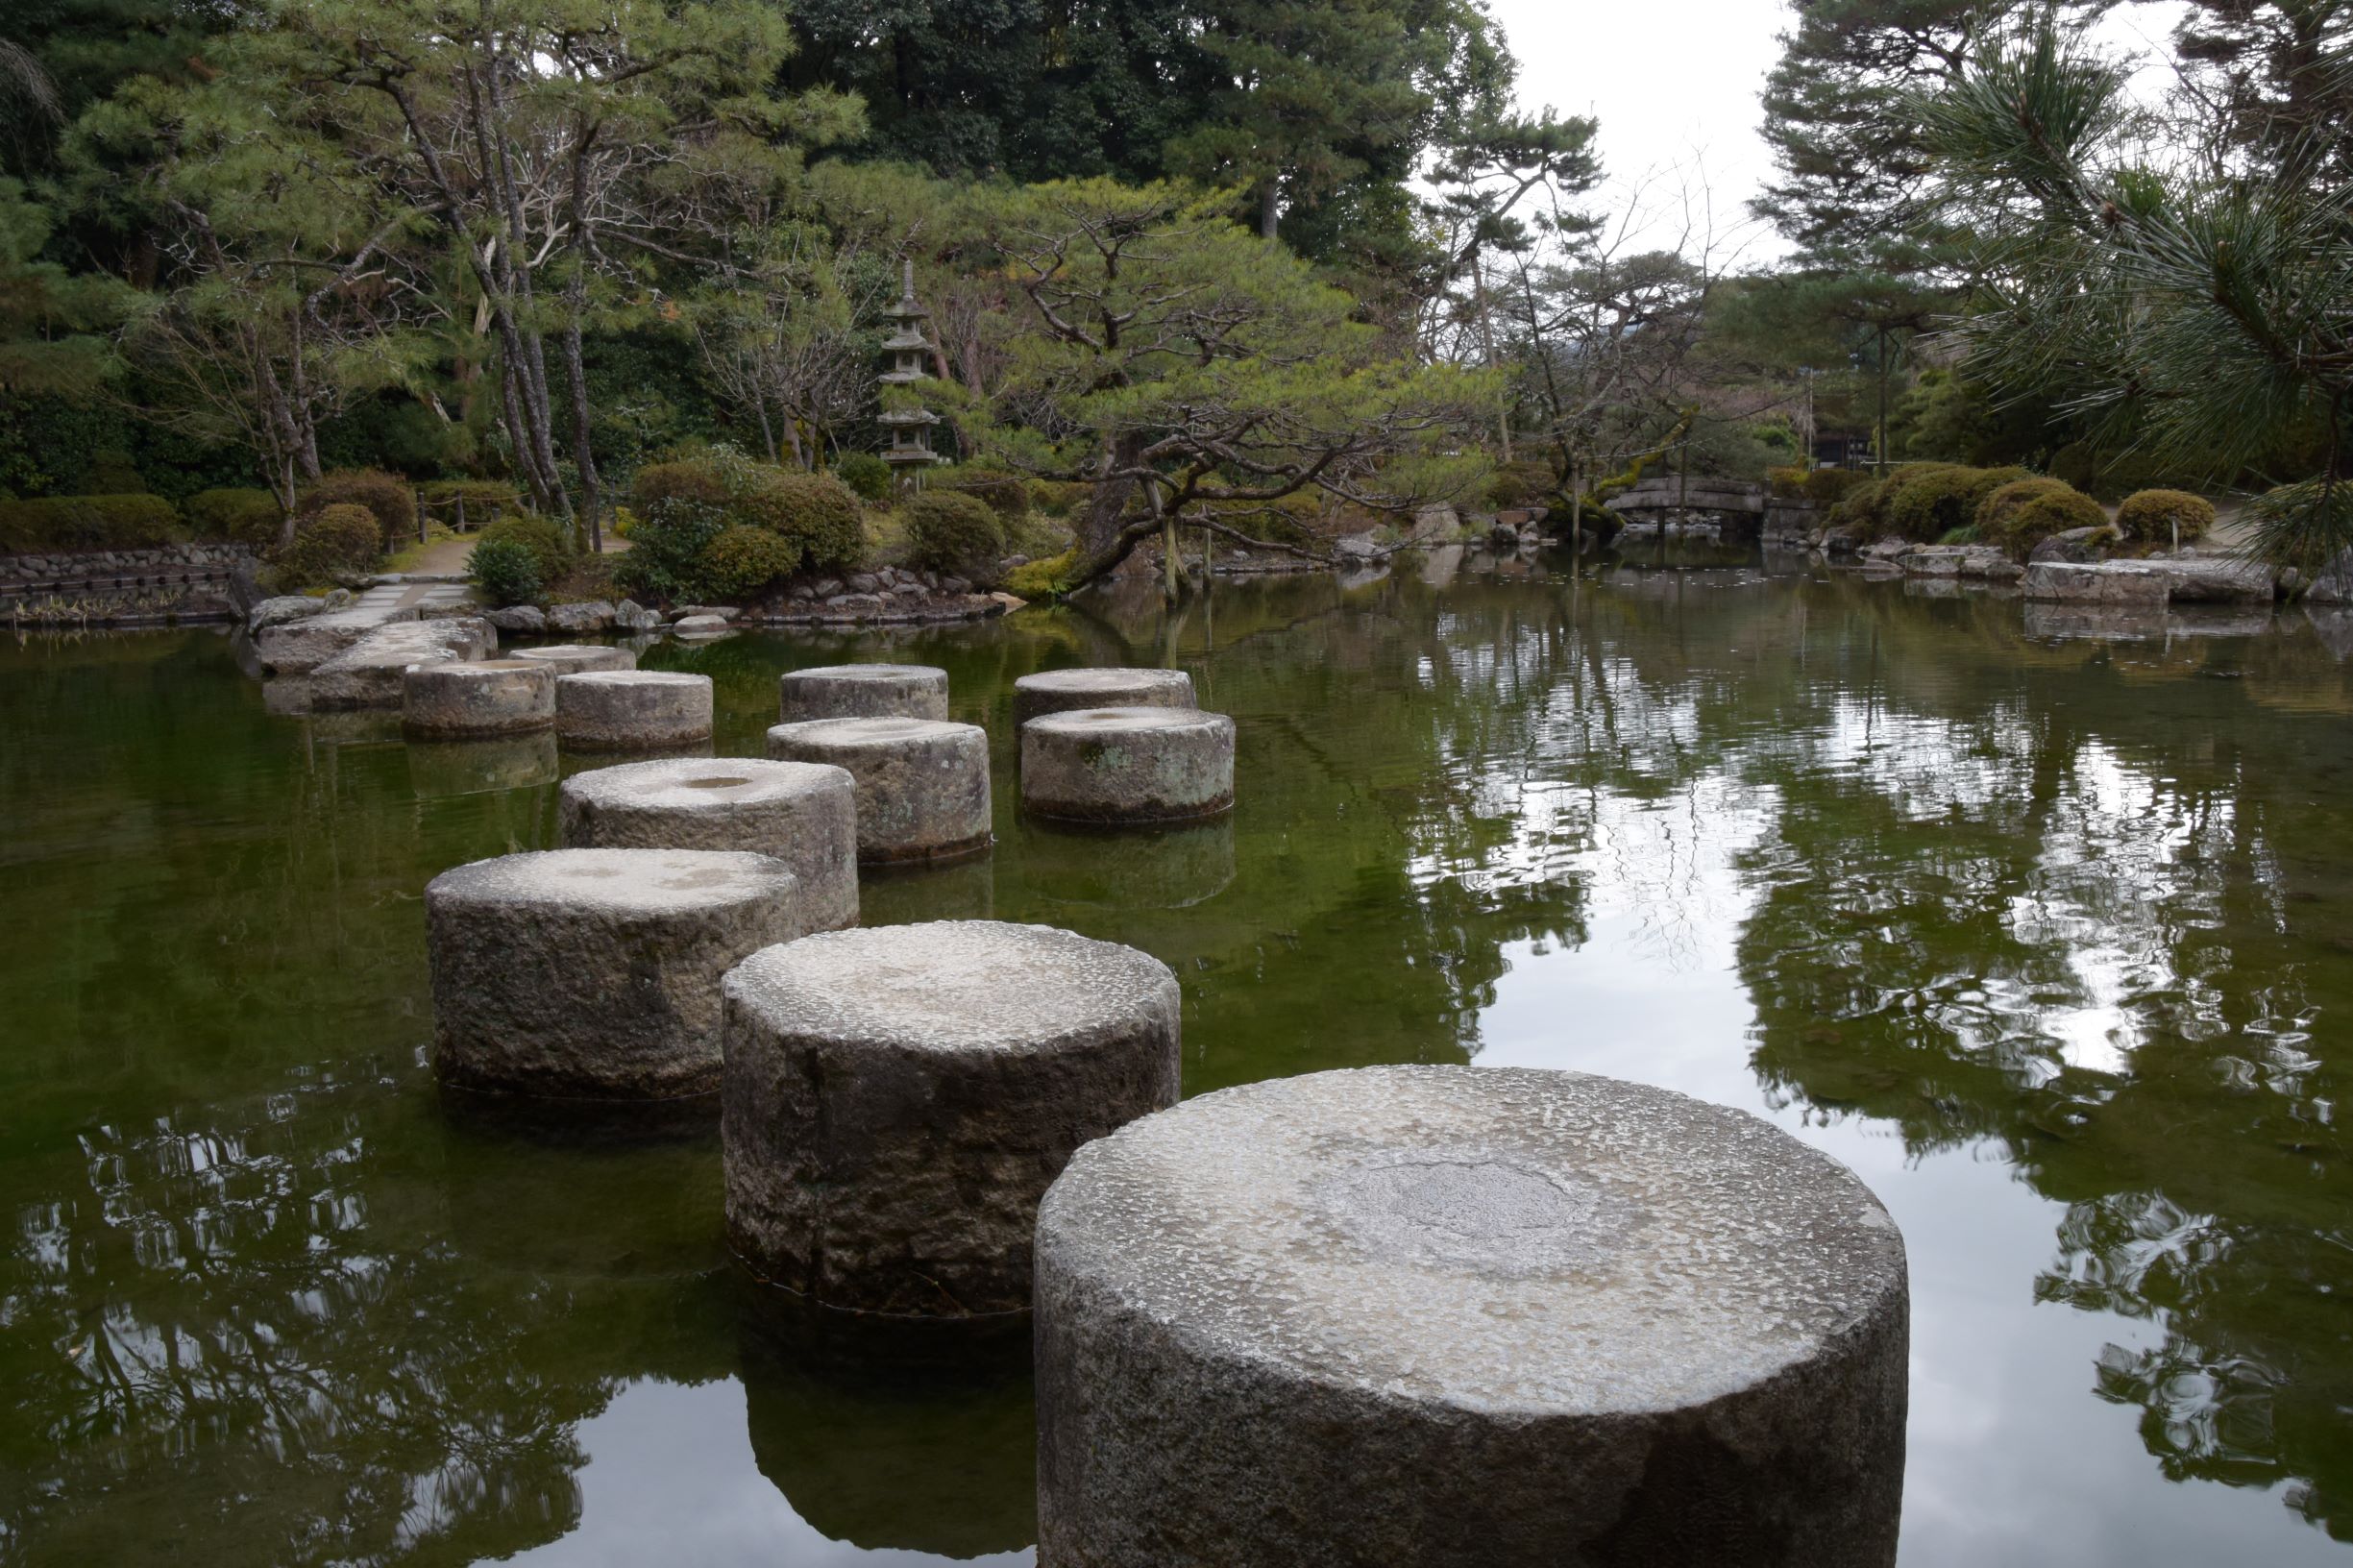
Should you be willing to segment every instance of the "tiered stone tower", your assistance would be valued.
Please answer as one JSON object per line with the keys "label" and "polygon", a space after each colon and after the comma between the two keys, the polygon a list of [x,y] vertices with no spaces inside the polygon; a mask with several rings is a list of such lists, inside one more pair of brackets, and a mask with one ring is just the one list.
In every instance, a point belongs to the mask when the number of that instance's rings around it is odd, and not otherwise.
{"label": "tiered stone tower", "polygon": [[[885,388],[915,383],[932,375],[930,363],[933,349],[924,326],[930,315],[916,299],[912,259],[903,260],[902,296],[887,314],[895,329],[883,345],[891,366],[878,380]],[[943,459],[930,448],[930,429],[940,423],[939,416],[922,407],[884,411],[877,420],[889,435],[889,446],[882,454],[902,485],[919,487],[922,470]]]}

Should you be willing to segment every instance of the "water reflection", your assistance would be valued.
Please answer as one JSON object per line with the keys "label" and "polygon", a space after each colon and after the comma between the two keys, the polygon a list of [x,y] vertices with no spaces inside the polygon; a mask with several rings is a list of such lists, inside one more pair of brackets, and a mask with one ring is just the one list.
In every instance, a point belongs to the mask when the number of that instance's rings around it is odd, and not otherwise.
{"label": "water reflection", "polygon": [[[1464,558],[1350,589],[1306,577],[1231,586],[1164,617],[1150,587],[980,626],[654,648],[646,662],[714,676],[721,755],[758,755],[783,668],[883,655],[948,667],[956,717],[993,728],[999,842],[990,857],[870,880],[867,919],[1035,919],[1145,947],[1183,977],[1188,1092],[1288,1071],[1397,1061],[1531,1061],[1629,1074],[1754,1109],[1858,1164],[1905,1223],[1916,1279],[1915,1394],[1904,1561],[2317,1559],[2353,1528],[2353,1258],[2337,1090],[2353,974],[2353,639],[2338,611],[2071,627],[1997,595],[1926,600],[1798,561],[1657,545],[1572,577],[1562,556]],[[1017,1380],[839,1376],[751,1335],[717,1234],[717,1154],[707,1139],[571,1148],[451,1123],[430,1092],[419,890],[449,864],[553,843],[553,794],[541,762],[429,787],[440,762],[381,734],[272,715],[218,639],[30,641],[0,654],[0,854],[20,918],[0,959],[16,1049],[0,1055],[0,1172],[13,1229],[0,1267],[0,1560],[140,1560],[169,1538],[193,1561],[892,1561],[963,1553],[1017,1560],[1027,1535],[1027,1403]],[[1175,663],[1244,733],[1233,817],[1164,835],[1066,835],[1017,819],[1008,697],[1017,674],[1075,663]]]}

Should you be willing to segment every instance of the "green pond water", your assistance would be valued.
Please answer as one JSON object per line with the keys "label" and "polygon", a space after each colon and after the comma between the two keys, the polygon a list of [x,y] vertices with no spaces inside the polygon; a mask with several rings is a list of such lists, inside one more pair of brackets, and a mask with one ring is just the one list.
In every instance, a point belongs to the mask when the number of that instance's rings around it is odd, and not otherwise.
{"label": "green pond water", "polygon": [[[946,666],[957,714],[995,736],[999,842],[987,861],[868,885],[870,919],[982,915],[1060,924],[1157,954],[1184,982],[1186,1089],[1394,1061],[1533,1065],[1614,1073],[1752,1110],[1851,1164],[1903,1226],[1914,1284],[1905,1564],[2321,1562],[2353,1531],[2353,1187],[2335,1102],[2353,1057],[2353,632],[2302,614],[2113,628],[1992,598],[1922,599],[1896,584],[1704,562],[1573,578],[1563,564],[1225,586],[1171,623],[1145,598],[926,633],[738,638],[646,658],[716,678],[723,753],[757,754],[781,669],[873,655]],[[0,1563],[863,1564],[1029,1559],[1032,1417],[1019,1362],[865,1373],[780,1339],[722,1249],[716,1141],[572,1145],[452,1121],[430,1085],[422,887],[450,865],[554,842],[553,752],[406,747],[367,720],[273,717],[228,636],[195,630],[0,646]],[[1228,821],[1157,837],[1104,839],[1038,830],[1013,811],[1010,684],[1042,667],[1173,662],[1239,724],[1238,808]]]}

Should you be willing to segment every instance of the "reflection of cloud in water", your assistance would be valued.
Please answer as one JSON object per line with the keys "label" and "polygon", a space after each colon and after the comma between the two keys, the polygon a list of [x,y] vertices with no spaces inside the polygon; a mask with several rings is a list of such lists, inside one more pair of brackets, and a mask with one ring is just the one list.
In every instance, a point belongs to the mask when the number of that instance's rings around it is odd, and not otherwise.
{"label": "reflection of cloud in water", "polygon": [[[753,1466],[744,1387],[732,1382],[685,1386],[642,1380],[619,1389],[604,1412],[581,1423],[576,1436],[587,1460],[578,1474],[583,1530],[509,1559],[527,1568],[639,1568],[674,1562],[790,1565],[794,1568],[885,1568],[961,1561],[1007,1567],[1034,1560],[1027,1549],[953,1558],[912,1550],[871,1549],[831,1538],[800,1518],[783,1494]],[[681,1518],[694,1521],[693,1551],[685,1559],[679,1554]],[[920,1503],[903,1498],[902,1507],[919,1512]]]}

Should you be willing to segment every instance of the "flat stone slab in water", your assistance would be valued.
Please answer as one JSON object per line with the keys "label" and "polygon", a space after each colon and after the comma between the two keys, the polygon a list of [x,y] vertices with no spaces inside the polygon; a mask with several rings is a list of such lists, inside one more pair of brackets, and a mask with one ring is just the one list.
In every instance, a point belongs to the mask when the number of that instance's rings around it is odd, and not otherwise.
{"label": "flat stone slab in water", "polygon": [[497,649],[497,632],[476,616],[386,624],[368,633],[347,649],[318,666],[309,675],[310,703],[317,710],[382,708],[398,710],[403,704],[404,672],[415,665],[478,661]]}
{"label": "flat stone slab in water", "polygon": [[1083,668],[1052,671],[1020,677],[1015,682],[1014,714],[1017,726],[1046,713],[1091,708],[1139,706],[1190,708],[1196,705],[1191,678],[1182,671],[1149,668]]}
{"label": "flat stone slab in water", "polygon": [[1541,1070],[1399,1066],[1317,1074],[1221,1090],[1137,1123],[1079,1152],[1043,1202],[1038,1227],[1037,1375],[1041,1438],[1041,1560],[1057,1564],[1875,1565],[1894,1562],[1903,1465],[1908,1311],[1903,1243],[1885,1210],[1847,1169],[1757,1118],[1647,1087]]}
{"label": "flat stone slab in water", "polygon": [[785,723],[835,718],[900,717],[935,721],[947,720],[948,678],[944,669],[920,665],[866,664],[813,668],[788,672],[780,677],[779,718]]}
{"label": "flat stone slab in water", "polygon": [[1168,707],[1115,707],[1073,710],[1043,715],[1020,726],[1022,804],[1034,815],[1057,820],[1105,824],[1172,822],[1207,818],[1227,811],[1234,803],[1236,725],[1227,716]]}
{"label": "flat stone slab in water", "polygon": [[699,674],[631,670],[565,674],[558,677],[556,729],[561,743],[585,749],[618,752],[676,747],[709,740],[714,728],[714,688],[710,677]]}
{"label": "flat stone slab in water", "polygon": [[1148,954],[1048,927],[984,921],[945,921],[826,934],[754,954],[726,977],[726,1066],[723,1111],[728,1232],[740,1255],[762,1277],[832,1306],[900,1315],[959,1317],[1021,1311],[1031,1299],[1031,1236],[1040,1196],[1077,1148],[1177,1098],[1181,997],[1173,974]]}
{"label": "flat stone slab in water", "polygon": [[560,819],[564,843],[574,847],[650,847],[748,851],[770,855],[791,868],[798,882],[808,930],[828,930],[856,925],[859,913],[854,781],[845,770],[831,766],[756,759],[725,758],[645,761],[578,773],[561,785]]}
{"label": "flat stone slab in water", "polygon": [[867,864],[911,863],[953,858],[986,848],[993,836],[988,736],[979,726],[906,718],[813,720],[772,727],[766,736],[771,758],[833,765],[846,770],[856,781],[859,856]]}
{"label": "flat stone slab in water", "polygon": [[513,658],[546,663],[556,668],[559,674],[610,671],[633,671],[637,664],[637,655],[630,649],[602,645],[551,645],[518,649],[509,654]]}
{"label": "flat stone slab in water", "polygon": [[461,866],[435,878],[426,891],[435,1032],[434,1066],[444,1083],[463,1089],[573,1099],[650,1101],[710,1093],[720,1086],[721,979],[725,970],[752,951],[803,935],[798,889],[788,867],[761,854],[642,848],[584,848],[516,854]]}
{"label": "flat stone slab in water", "polygon": [[552,726],[555,713],[555,671],[543,663],[512,659],[413,665],[404,672],[402,703],[404,729],[424,737],[465,738],[523,733]]}

